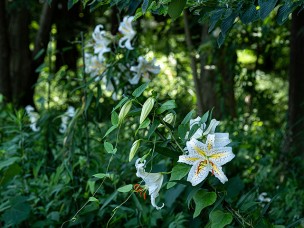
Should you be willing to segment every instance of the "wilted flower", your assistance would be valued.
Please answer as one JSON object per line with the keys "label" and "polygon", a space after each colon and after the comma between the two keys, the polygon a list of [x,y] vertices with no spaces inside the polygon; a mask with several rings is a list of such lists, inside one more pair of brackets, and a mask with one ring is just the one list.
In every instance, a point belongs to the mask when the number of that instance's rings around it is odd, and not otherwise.
{"label": "wilted flower", "polygon": [[209,134],[207,137],[206,144],[199,141],[193,138],[187,142],[187,149],[189,153],[188,155],[183,155],[179,156],[178,162],[185,163],[193,166],[192,167],[188,175],[187,180],[194,186],[202,182],[207,176],[210,171],[216,177],[223,183],[224,183],[228,180],[223,171],[221,166],[227,163],[232,160],[235,156],[232,152],[232,147],[225,147],[230,143],[229,134],[227,133],[217,133],[215,134]]}
{"label": "wilted flower", "polygon": [[123,18],[123,22],[120,23],[118,30],[122,33],[123,37],[119,40],[119,47],[124,48],[126,48],[130,50],[133,50],[133,48],[131,44],[131,40],[133,39],[136,34],[135,30],[132,27],[132,22],[134,18],[133,16],[127,16]]}
{"label": "wilted flower", "polygon": [[68,122],[69,120],[75,116],[75,108],[71,106],[69,106],[67,111],[63,114],[61,118],[61,122],[60,129],[59,128],[60,133],[65,133],[67,128]]}
{"label": "wilted flower", "polygon": [[26,112],[29,117],[31,124],[30,123],[30,128],[35,132],[39,131],[40,129],[41,128],[37,127],[37,122],[39,118],[39,114],[36,112],[34,112],[34,108],[30,105],[27,105],[25,108]]}
{"label": "wilted flower", "polygon": [[98,60],[101,62],[105,61],[104,60],[104,53],[112,51],[111,50],[108,46],[111,42],[111,41],[106,35],[106,31],[103,30],[103,26],[101,25],[97,25],[95,28],[93,33],[92,36],[95,42],[94,47],[94,53],[97,54],[98,54]]}
{"label": "wilted flower", "polygon": [[149,73],[156,74],[158,74],[160,71],[160,67],[155,65],[155,59],[149,62],[142,56],[141,55],[138,59],[138,64],[137,66],[133,66],[129,69],[134,72],[135,72],[133,78],[128,81],[132,84],[138,84],[139,81],[141,76],[142,76],[149,79]]}
{"label": "wilted flower", "polygon": [[158,195],[159,195],[159,191],[162,185],[163,179],[163,175],[160,173],[151,173],[145,172],[144,168],[145,164],[146,161],[141,162],[139,161],[142,159],[138,158],[135,163],[135,166],[137,170],[136,175],[138,177],[142,178],[145,183],[144,189],[148,189],[150,197],[151,197],[151,202],[152,206],[156,208],[158,210],[164,207],[164,205],[163,203],[161,207],[157,206],[155,200]]}

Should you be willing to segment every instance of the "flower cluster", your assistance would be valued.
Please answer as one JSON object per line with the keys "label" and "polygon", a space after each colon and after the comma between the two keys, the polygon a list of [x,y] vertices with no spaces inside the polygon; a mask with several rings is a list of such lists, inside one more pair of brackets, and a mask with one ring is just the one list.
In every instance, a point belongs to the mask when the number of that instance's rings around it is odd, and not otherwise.
{"label": "flower cluster", "polygon": [[69,120],[75,116],[75,108],[71,106],[69,106],[66,112],[62,115],[61,119],[61,123],[59,131],[61,132],[59,133],[65,133],[67,129],[67,127]]}
{"label": "flower cluster", "polygon": [[[231,142],[229,138],[229,133],[215,133],[215,128],[220,122],[214,119],[213,119],[210,124],[206,130],[206,124],[200,124],[200,117],[190,121],[190,129],[196,125],[200,125],[198,129],[186,144],[185,155],[179,156],[178,162],[187,164],[192,166],[188,175],[187,180],[194,186],[195,186],[202,182],[207,176],[209,172],[220,180],[221,183],[225,183],[228,179],[222,170],[222,166],[232,160],[235,156],[232,152],[232,148],[227,146]],[[205,143],[196,139],[202,139],[202,136],[207,136]]]}
{"label": "flower cluster", "polygon": [[[127,64],[126,66],[118,62],[116,64],[118,68],[113,77],[113,73],[112,70],[110,75],[106,75],[107,70],[111,68],[111,61],[108,60],[105,55],[106,53],[110,53],[112,50],[110,45],[117,39],[110,34],[109,32],[105,31],[103,25],[97,25],[94,30],[92,34],[93,43],[92,46],[95,54],[85,53],[85,72],[97,81],[102,81],[106,86],[106,90],[113,93],[112,98],[116,100],[118,88],[120,82],[125,85],[126,82],[132,85],[138,84],[141,77],[148,79],[151,74],[157,75],[160,71],[160,67],[155,65],[155,60],[147,61],[144,56],[139,56],[137,60],[138,65],[131,66]],[[133,16],[126,16],[120,24],[118,29],[119,33],[117,36],[119,38],[118,45],[121,49],[133,50],[132,42],[137,32],[132,27]],[[135,63],[135,59],[130,61]]]}
{"label": "flower cluster", "polygon": [[34,111],[34,109],[31,105],[27,105],[25,108],[27,114],[30,120],[31,124],[30,125],[30,129],[31,127],[32,131],[37,132],[41,129],[38,127],[37,126],[37,122],[39,118],[39,114],[38,113]]}

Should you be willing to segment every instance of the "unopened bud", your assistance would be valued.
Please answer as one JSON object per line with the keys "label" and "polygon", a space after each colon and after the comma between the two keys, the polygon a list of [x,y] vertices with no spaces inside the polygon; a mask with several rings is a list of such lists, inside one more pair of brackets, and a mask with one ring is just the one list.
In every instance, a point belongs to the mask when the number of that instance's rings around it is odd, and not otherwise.
{"label": "unopened bud", "polygon": [[119,123],[123,123],[122,122],[126,116],[129,112],[132,106],[132,100],[127,101],[124,105],[123,105],[121,109],[118,117],[119,121]]}
{"label": "unopened bud", "polygon": [[166,123],[171,124],[173,123],[175,119],[175,115],[172,113],[170,113],[166,115],[163,119]]}
{"label": "unopened bud", "polygon": [[133,159],[140,145],[140,140],[136,140],[132,145],[129,155],[129,162]]}
{"label": "unopened bud", "polygon": [[143,105],[141,114],[140,119],[140,124],[145,121],[145,120],[151,111],[154,105],[155,101],[156,100],[152,97],[151,97],[147,99]]}

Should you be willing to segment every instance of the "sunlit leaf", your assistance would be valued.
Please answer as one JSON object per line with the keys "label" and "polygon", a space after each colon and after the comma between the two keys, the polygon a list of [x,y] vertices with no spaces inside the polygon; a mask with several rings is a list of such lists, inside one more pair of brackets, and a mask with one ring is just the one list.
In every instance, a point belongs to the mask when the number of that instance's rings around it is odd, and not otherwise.
{"label": "sunlit leaf", "polygon": [[133,185],[131,184],[127,185],[121,187],[116,190],[119,192],[128,192],[132,190],[133,189]]}

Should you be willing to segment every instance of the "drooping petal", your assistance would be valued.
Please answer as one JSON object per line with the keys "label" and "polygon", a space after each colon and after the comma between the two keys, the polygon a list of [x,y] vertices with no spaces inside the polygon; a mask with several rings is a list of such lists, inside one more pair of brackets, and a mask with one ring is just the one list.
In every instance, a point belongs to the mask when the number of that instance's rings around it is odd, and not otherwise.
{"label": "drooping petal", "polygon": [[129,39],[127,39],[125,45],[126,48],[130,50],[133,50],[134,49],[131,44],[131,40]]}
{"label": "drooping petal", "polygon": [[204,144],[193,138],[191,140],[186,143],[188,151],[189,151],[189,155],[194,156],[194,155],[198,155],[204,158],[207,156],[207,152],[208,150],[205,144]]}
{"label": "drooping petal", "polygon": [[229,133],[215,133],[214,136],[215,134],[215,138],[214,147],[224,147],[230,143],[232,141],[229,138]]}
{"label": "drooping petal", "polygon": [[151,205],[154,207],[158,210],[162,209],[164,206],[164,202],[161,207],[160,205],[160,207],[156,205],[155,198],[159,195],[155,196],[153,196],[155,195],[151,196]]}
{"label": "drooping petal", "polygon": [[232,160],[235,156],[232,152],[232,148],[230,147],[222,147],[220,148],[215,148],[210,151],[209,160],[212,162],[214,162],[221,166],[227,163]]}
{"label": "drooping petal", "polygon": [[192,185],[195,186],[202,182],[207,176],[210,171],[211,171],[211,167],[210,164],[207,163],[207,160],[199,160],[195,162],[189,172],[187,179],[187,181],[191,182]]}
{"label": "drooping petal", "polygon": [[150,197],[151,197],[151,202],[152,206],[156,208],[157,210],[161,209],[164,205],[164,204],[160,207],[156,205],[155,200],[155,199],[159,194],[159,192],[163,182],[163,175],[160,173],[153,173],[145,172],[144,168],[145,164],[146,161],[140,162],[140,160],[142,159],[138,158],[135,163],[135,166],[137,170],[136,175],[138,177],[142,178],[145,183],[146,187],[148,188]]}
{"label": "drooping petal", "polygon": [[220,180],[220,182],[224,184],[227,180],[228,182],[228,179],[222,170],[222,167],[216,163],[213,163],[212,166],[213,173],[215,176],[216,177]]}
{"label": "drooping petal", "polygon": [[138,84],[140,79],[140,75],[137,74],[136,73],[132,79],[129,79],[129,83],[133,85]]}

